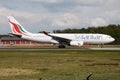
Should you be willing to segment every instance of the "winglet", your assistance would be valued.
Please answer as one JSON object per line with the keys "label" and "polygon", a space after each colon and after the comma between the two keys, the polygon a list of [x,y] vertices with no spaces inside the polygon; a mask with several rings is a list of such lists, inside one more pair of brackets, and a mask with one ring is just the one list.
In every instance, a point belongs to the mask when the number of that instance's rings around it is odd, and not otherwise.
{"label": "winglet", "polygon": [[48,32],[44,31],[42,32],[46,35],[48,35]]}

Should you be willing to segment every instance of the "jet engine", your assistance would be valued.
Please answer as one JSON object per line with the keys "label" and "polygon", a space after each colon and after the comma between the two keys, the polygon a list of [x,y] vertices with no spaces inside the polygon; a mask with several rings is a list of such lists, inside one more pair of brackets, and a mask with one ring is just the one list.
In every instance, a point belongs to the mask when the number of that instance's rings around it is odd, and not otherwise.
{"label": "jet engine", "polygon": [[71,40],[70,45],[75,46],[83,46],[84,42],[82,41],[72,41]]}

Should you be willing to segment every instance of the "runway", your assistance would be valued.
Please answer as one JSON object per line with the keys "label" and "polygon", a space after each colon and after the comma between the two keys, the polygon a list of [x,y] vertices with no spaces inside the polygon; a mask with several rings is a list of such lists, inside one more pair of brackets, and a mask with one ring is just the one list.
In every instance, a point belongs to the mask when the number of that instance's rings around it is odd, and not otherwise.
{"label": "runway", "polygon": [[7,47],[1,47],[0,45],[0,50],[118,50],[119,52],[120,48],[21,48]]}
{"label": "runway", "polygon": [[90,50],[120,50],[120,48],[90,48]]}

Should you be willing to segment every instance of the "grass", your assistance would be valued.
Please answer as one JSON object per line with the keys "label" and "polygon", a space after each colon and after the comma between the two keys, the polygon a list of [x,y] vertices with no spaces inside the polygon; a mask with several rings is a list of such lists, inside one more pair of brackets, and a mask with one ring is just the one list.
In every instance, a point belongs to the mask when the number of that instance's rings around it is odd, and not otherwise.
{"label": "grass", "polygon": [[43,80],[85,80],[86,76],[90,73],[91,73],[92,71],[93,75],[90,80],[120,80],[120,51],[92,51],[88,50],[84,51],[76,50],[53,50],[45,50],[39,51],[41,50],[31,51],[22,51],[18,50],[14,51],[10,50],[11,51],[0,51],[0,80],[39,80],[39,78],[43,78]]}

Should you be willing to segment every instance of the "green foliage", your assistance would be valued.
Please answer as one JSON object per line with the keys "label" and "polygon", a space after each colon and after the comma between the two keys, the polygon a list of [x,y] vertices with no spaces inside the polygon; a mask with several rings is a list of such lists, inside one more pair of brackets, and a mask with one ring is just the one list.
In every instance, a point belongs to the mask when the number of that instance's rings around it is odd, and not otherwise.
{"label": "green foliage", "polygon": [[8,37],[10,35],[0,35],[0,38],[4,37]]}
{"label": "green foliage", "polygon": [[117,25],[111,24],[107,26],[91,27],[78,29],[71,29],[67,28],[69,29],[59,30],[55,30],[52,32],[57,33],[97,33],[106,34],[110,35],[115,38],[115,41],[111,44],[115,44],[119,45],[120,43],[120,25],[119,24]]}

